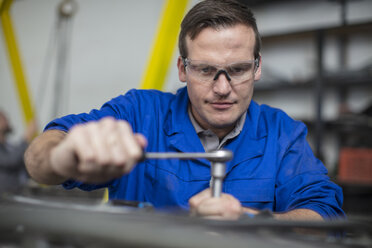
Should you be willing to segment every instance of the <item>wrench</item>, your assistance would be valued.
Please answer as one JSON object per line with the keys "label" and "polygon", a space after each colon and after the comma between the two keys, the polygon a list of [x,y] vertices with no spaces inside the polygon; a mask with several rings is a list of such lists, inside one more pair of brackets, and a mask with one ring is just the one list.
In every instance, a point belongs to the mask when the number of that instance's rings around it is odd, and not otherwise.
{"label": "wrench", "polygon": [[223,179],[224,179],[226,168],[226,162],[231,160],[233,158],[233,154],[230,150],[223,149],[213,151],[204,153],[200,152],[190,153],[168,152],[148,152],[144,153],[144,159],[208,159],[211,163],[211,172],[212,180],[211,184],[212,192],[212,197],[220,197],[222,190]]}

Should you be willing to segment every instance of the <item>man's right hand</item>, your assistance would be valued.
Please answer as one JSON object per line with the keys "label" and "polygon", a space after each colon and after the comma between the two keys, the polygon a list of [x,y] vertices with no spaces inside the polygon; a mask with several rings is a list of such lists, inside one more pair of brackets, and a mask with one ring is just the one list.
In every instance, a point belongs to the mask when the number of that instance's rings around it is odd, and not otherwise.
{"label": "man's right hand", "polygon": [[52,170],[58,175],[65,178],[70,178],[89,183],[102,183],[121,176],[130,172],[136,163],[141,159],[144,147],[148,144],[146,138],[140,134],[134,134],[130,126],[126,121],[120,120],[116,120],[110,117],[106,117],[98,121],[74,126],[65,137],[58,145],[51,149],[50,156],[50,165]]}

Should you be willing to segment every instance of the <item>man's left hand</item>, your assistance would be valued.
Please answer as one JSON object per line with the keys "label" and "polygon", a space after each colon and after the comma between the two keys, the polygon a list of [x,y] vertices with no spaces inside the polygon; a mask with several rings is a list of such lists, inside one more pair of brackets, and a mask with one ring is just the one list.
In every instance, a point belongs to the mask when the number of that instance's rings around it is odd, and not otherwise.
{"label": "man's left hand", "polygon": [[221,219],[227,219],[236,220],[243,214],[244,210],[240,202],[236,198],[229,194],[222,193],[220,197],[212,197],[211,189],[207,189],[203,191],[190,198],[189,203],[191,214],[210,218]]}

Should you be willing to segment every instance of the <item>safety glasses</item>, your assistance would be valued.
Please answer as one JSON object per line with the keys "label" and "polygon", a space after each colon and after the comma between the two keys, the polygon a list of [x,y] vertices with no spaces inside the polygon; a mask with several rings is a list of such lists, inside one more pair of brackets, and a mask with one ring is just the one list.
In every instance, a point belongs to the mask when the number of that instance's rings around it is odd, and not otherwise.
{"label": "safety glasses", "polygon": [[192,60],[188,58],[182,58],[183,63],[185,67],[187,73],[195,79],[201,82],[206,83],[212,83],[219,78],[220,74],[224,74],[231,85],[235,85],[247,82],[253,79],[255,71],[258,67],[259,63],[259,59],[249,60],[243,61],[226,65],[213,64],[203,61],[196,60]]}

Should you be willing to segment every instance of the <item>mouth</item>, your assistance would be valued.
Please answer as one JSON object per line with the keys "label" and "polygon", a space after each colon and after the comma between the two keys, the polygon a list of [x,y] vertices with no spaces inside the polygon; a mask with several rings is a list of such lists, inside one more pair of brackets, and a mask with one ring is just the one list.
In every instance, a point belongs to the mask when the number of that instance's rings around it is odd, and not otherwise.
{"label": "mouth", "polygon": [[214,101],[210,102],[210,104],[214,109],[219,110],[226,110],[232,107],[234,103],[235,102],[225,101]]}

